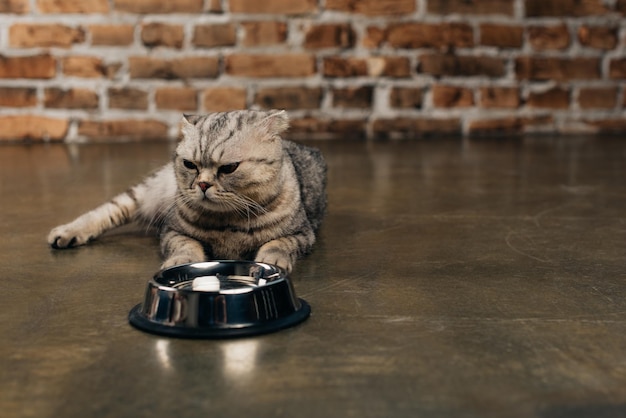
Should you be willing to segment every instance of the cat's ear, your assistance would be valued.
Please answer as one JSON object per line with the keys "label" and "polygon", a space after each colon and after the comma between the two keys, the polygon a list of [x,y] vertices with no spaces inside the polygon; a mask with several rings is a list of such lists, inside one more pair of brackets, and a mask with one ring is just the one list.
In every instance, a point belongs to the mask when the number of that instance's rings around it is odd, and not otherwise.
{"label": "cat's ear", "polygon": [[258,122],[258,126],[273,135],[278,135],[288,129],[289,125],[289,116],[285,110],[273,110],[265,114],[267,115]]}
{"label": "cat's ear", "polygon": [[196,125],[198,121],[200,121],[203,117],[203,115],[187,114],[183,114],[183,119],[192,125]]}
{"label": "cat's ear", "polygon": [[195,125],[200,118],[199,116],[195,115],[190,115],[184,114],[181,120],[181,131],[184,137],[189,137],[193,135],[196,131]]}

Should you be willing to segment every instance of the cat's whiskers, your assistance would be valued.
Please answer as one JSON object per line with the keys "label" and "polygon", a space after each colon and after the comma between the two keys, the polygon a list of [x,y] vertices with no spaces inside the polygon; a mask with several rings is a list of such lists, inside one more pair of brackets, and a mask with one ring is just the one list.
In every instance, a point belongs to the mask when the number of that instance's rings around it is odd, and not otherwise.
{"label": "cat's whiskers", "polygon": [[167,221],[168,216],[172,213],[177,206],[184,206],[189,207],[193,200],[191,196],[178,194],[174,199],[164,202],[159,209],[155,212],[153,216],[149,221],[147,227],[148,229],[152,227],[160,227],[161,224]]}
{"label": "cat's whiskers", "polygon": [[241,194],[233,193],[233,195],[236,201],[250,211],[256,218],[267,213],[267,209],[254,200],[246,196]]}
{"label": "cat's whiskers", "polygon": [[247,212],[246,208],[241,206],[235,202],[231,200],[227,199],[223,199],[225,200],[220,201],[221,206],[229,211],[234,212],[242,216],[247,216]]}
{"label": "cat's whiskers", "polygon": [[237,193],[233,191],[229,191],[222,194],[220,201],[223,207],[229,209],[230,211],[239,215],[247,221],[247,230],[251,228],[252,217],[257,218],[262,215],[267,213],[267,210],[251,198]]}
{"label": "cat's whiskers", "polygon": [[176,200],[172,200],[170,201],[163,201],[159,208],[154,212],[152,217],[148,221],[146,225],[146,231],[153,227],[158,228],[165,222],[168,215],[173,209],[176,204]]}

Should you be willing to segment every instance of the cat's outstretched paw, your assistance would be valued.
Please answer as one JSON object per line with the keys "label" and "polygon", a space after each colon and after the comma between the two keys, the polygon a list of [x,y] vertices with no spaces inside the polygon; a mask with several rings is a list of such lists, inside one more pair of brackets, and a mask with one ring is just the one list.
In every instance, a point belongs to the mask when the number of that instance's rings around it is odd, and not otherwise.
{"label": "cat's outstretched paw", "polygon": [[59,226],[51,230],[48,236],[47,241],[52,248],[61,249],[69,248],[86,244],[94,238],[93,236],[78,229],[72,227],[70,223],[66,225]]}

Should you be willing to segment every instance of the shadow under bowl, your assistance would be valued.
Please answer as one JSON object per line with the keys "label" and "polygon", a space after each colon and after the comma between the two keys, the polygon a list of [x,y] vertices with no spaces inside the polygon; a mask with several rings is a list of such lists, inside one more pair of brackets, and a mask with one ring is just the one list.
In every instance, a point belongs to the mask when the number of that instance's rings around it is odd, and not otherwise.
{"label": "shadow under bowl", "polygon": [[143,303],[136,306],[129,312],[129,322],[138,329],[165,336],[194,338],[220,338],[241,337],[274,332],[298,324],[310,316],[310,307],[306,301],[298,298],[285,270],[273,265],[248,261],[212,261],[180,265],[161,270],[148,283]]}

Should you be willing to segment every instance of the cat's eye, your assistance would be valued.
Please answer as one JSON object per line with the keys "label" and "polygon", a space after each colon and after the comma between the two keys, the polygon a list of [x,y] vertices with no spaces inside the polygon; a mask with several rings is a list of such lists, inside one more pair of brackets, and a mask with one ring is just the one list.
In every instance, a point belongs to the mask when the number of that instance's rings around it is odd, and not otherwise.
{"label": "cat's eye", "polygon": [[237,161],[236,163],[232,163],[223,165],[218,168],[218,174],[230,174],[232,173],[238,168],[239,164]]}
{"label": "cat's eye", "polygon": [[188,169],[193,170],[197,170],[197,165],[192,162],[188,160],[184,159],[183,161],[183,165]]}

